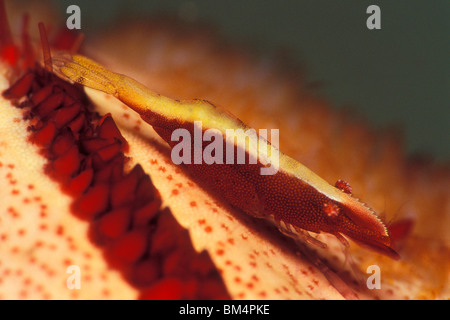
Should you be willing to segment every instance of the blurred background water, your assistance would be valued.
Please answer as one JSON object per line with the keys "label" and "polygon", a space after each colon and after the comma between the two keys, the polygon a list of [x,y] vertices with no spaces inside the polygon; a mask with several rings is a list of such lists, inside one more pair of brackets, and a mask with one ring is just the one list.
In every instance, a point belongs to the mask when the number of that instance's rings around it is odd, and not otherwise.
{"label": "blurred background water", "polygon": [[[308,80],[321,82],[319,92],[330,100],[335,107],[353,107],[375,126],[399,125],[404,131],[409,153],[426,153],[447,161],[450,157],[450,0],[438,0],[355,1],[351,0],[290,0],[279,1],[253,0],[229,0],[225,1],[191,0],[115,0],[101,1],[53,0],[64,14],[68,5],[75,4],[81,8],[82,30],[87,34],[114,22],[117,17],[124,15],[150,15],[156,13],[169,13],[190,21],[206,21],[215,26],[225,37],[235,41],[249,43],[259,52],[271,54],[283,50],[288,51],[295,62],[305,67]],[[369,16],[365,11],[370,4],[377,4],[381,10],[381,30],[367,30],[366,21]]]}

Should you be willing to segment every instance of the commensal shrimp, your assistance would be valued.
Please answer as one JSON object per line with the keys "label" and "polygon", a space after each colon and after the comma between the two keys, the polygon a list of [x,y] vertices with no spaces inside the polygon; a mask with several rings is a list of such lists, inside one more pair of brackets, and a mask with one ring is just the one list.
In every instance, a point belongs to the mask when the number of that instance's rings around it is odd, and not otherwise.
{"label": "commensal shrimp", "polygon": [[[259,157],[255,147],[250,147],[246,144],[223,138],[227,149],[231,143],[233,151],[245,150],[246,158],[259,158],[253,164],[237,162],[237,152],[231,153],[235,161],[228,161],[229,151],[225,152],[225,147],[214,155],[221,160],[209,164],[204,161],[184,164],[200,180],[234,206],[250,215],[266,219],[275,223],[280,231],[296,239],[303,239],[310,243],[325,247],[323,243],[311,236],[308,232],[318,233],[323,232],[334,235],[347,247],[348,243],[343,235],[366,247],[395,259],[400,258],[392,247],[388,229],[371,209],[352,195],[350,186],[344,181],[339,179],[334,187],[300,163],[284,154],[260,136],[248,134],[249,144],[265,142],[267,147],[264,151],[270,155],[270,161]],[[157,94],[131,78],[110,71],[93,61],[83,56],[60,53],[54,57],[53,62],[56,73],[82,85],[111,94],[138,113],[144,121],[151,125],[161,138],[169,144],[173,151],[179,140],[172,137],[176,129],[186,129],[193,137],[199,129],[204,134],[218,131],[224,137],[228,130],[241,133],[250,129],[241,121],[226,111],[204,100],[174,100]],[[201,155],[209,145],[205,142],[192,139],[190,152],[194,157],[200,149]],[[264,169],[270,169],[272,165],[277,169],[271,174],[261,174]],[[216,135],[214,142],[221,137]],[[197,121],[201,121],[200,129]]]}

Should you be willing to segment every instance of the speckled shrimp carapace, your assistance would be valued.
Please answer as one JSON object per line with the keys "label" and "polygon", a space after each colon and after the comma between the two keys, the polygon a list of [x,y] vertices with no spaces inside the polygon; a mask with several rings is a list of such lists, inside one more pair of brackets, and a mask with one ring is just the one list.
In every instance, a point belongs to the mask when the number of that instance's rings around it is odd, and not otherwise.
{"label": "speckled shrimp carapace", "polygon": [[[343,181],[339,181],[333,186],[295,160],[283,154],[268,143],[270,151],[278,153],[278,171],[272,175],[260,175],[260,169],[269,166],[259,161],[255,164],[217,164],[186,164],[191,172],[236,207],[251,215],[274,221],[282,232],[295,238],[301,238],[320,245],[319,241],[309,235],[307,231],[316,233],[325,232],[335,235],[341,242],[347,243],[342,234],[372,249],[397,259],[399,255],[392,249],[390,236],[386,227],[371,209],[350,194],[352,189]],[[227,129],[244,130],[250,129],[236,117],[204,100],[177,101],[157,94],[131,78],[111,72],[88,58],[61,53],[55,56],[53,60],[57,73],[83,85],[113,95],[135,111],[173,148],[179,142],[172,139],[173,131],[180,128],[188,130],[193,137],[195,128],[194,121],[201,121],[203,133],[208,129],[218,130],[225,136]],[[236,143],[232,148],[244,148],[247,156],[257,157],[256,151]],[[195,147],[204,149],[207,145],[204,140],[201,145],[193,146],[191,153]],[[263,139],[257,136],[249,139]],[[225,140],[223,145],[231,142]]]}

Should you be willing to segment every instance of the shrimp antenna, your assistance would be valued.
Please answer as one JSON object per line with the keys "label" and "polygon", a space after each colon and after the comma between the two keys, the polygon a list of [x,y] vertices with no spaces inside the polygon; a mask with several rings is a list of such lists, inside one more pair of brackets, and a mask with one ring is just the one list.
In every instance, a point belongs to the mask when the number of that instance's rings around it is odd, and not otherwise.
{"label": "shrimp antenna", "polygon": [[0,49],[5,48],[3,47],[9,46],[13,44],[13,41],[7,17],[5,6],[5,4],[3,0],[1,0],[0,3]]}
{"label": "shrimp antenna", "polygon": [[52,61],[49,43],[46,30],[43,22],[39,22],[38,26],[39,28],[40,35],[42,48],[43,52],[44,65],[46,70],[51,73],[53,72]]}

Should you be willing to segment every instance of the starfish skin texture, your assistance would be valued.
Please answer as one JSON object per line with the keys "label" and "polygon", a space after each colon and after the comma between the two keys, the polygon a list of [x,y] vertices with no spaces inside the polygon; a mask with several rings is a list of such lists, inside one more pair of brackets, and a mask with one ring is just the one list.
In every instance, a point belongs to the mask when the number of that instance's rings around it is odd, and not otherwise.
{"label": "starfish skin texture", "polygon": [[[396,261],[372,252],[352,243],[349,251],[358,274],[347,264],[340,243],[328,235],[320,235],[320,239],[328,244],[328,248],[317,253],[361,299],[449,299],[450,251],[448,228],[450,224],[449,168],[445,165],[416,161],[405,154],[400,140],[394,133],[375,131],[364,121],[333,109],[305,85],[305,79],[285,72],[277,61],[259,58],[253,54],[223,42],[218,36],[205,33],[199,26],[187,28],[178,22],[153,19],[151,23],[121,24],[120,28],[93,36],[87,35],[83,51],[111,69],[131,76],[159,93],[178,99],[203,98],[222,105],[251,126],[257,128],[280,128],[280,146],[283,151],[309,167],[330,182],[344,179],[350,183],[355,194],[373,207],[392,226],[403,219],[413,220],[412,232],[398,242],[398,251],[403,259]],[[23,112],[4,98],[0,98],[0,242],[0,297],[6,299],[134,299],[140,296],[139,289],[131,285],[118,270],[109,265],[101,249],[88,239],[89,222],[78,220],[71,212],[72,198],[63,193],[59,185],[45,174],[46,160],[37,147],[29,142],[29,123],[23,119]],[[85,89],[100,115],[110,113],[129,145],[129,166],[140,164],[161,194],[163,206],[169,208],[180,225],[187,229],[196,252],[207,251],[232,297],[238,299],[341,299],[342,295],[313,263],[303,257],[294,243],[263,222],[244,215],[201,186],[201,182],[171,162],[169,149],[150,127],[128,108],[108,95]],[[382,283],[380,290],[368,290],[365,284],[367,267],[374,264],[380,266]],[[67,267],[74,264],[80,266],[82,273],[82,289],[73,291],[67,288]],[[11,73],[3,63],[0,89],[3,93],[12,83]],[[12,17],[12,26],[17,25]]]}

